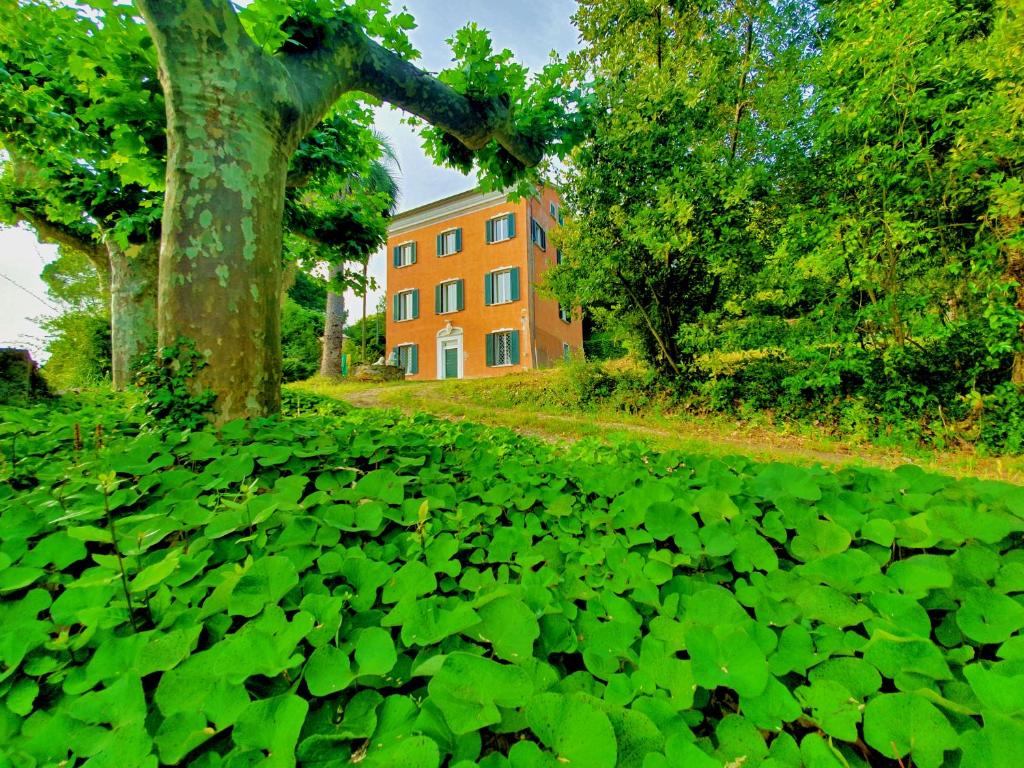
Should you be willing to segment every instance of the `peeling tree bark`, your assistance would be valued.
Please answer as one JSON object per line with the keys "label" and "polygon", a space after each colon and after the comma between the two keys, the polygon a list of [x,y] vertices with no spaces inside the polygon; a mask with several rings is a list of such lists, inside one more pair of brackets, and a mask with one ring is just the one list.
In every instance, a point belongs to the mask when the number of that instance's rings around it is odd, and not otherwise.
{"label": "peeling tree bark", "polygon": [[111,359],[112,386],[117,390],[123,390],[130,382],[132,366],[140,354],[153,346],[156,338],[157,262],[158,243],[153,242],[132,246],[127,253],[110,237],[103,236],[104,244],[83,238],[65,227],[31,211],[19,209],[16,214],[33,228],[39,240],[82,253],[96,269],[110,316],[112,354]]}
{"label": "peeling tree bark", "polygon": [[[345,307],[343,294],[339,294],[329,290],[327,296],[324,333],[323,339],[320,372],[321,376],[338,377],[341,373],[341,362],[344,339]],[[330,276],[331,284],[342,275],[344,268],[341,264],[332,267]]]}
{"label": "peeling tree bark", "polygon": [[157,275],[158,243],[149,243],[133,247],[126,252],[108,238],[107,245],[110,267],[110,298],[112,366],[112,382],[115,389],[122,390],[130,383],[132,367],[140,355],[154,346],[156,341]]}
{"label": "peeling tree bark", "polygon": [[193,377],[193,391],[211,390],[217,395],[215,421],[266,415],[279,411],[281,370],[279,297],[281,281],[282,216],[288,160],[304,134],[314,127],[344,92],[361,89],[436,124],[471,149],[479,149],[494,139],[525,166],[541,160],[541,151],[513,131],[508,106],[498,99],[485,103],[473,102],[369,39],[361,29],[340,19],[334,20],[321,49],[277,56],[267,55],[248,38],[228,0],[136,0],[156,45],[167,112],[168,162],[160,260],[158,327],[161,347],[184,337],[193,340],[208,363]]}

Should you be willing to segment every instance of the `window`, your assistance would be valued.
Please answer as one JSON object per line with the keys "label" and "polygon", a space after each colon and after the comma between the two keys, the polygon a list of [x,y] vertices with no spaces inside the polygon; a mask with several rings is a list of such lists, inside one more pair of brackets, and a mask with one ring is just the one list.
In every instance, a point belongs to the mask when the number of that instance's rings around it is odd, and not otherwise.
{"label": "window", "polygon": [[493,305],[518,301],[520,297],[519,267],[499,270],[484,275],[485,291],[485,305]]}
{"label": "window", "polygon": [[551,202],[549,205],[549,211],[552,218],[557,220],[558,216],[558,209],[555,203]]}
{"label": "window", "polygon": [[394,246],[393,249],[393,266],[397,268],[408,266],[416,262],[416,242],[410,242]]}
{"label": "window", "polygon": [[442,283],[435,287],[435,313],[440,314],[464,310],[464,299],[463,280],[459,279]]}
{"label": "window", "polygon": [[563,342],[562,346],[563,358],[566,362],[571,360],[572,352],[571,346],[567,343]]}
{"label": "window", "polygon": [[568,307],[563,305],[559,305],[559,318],[564,322],[571,322],[571,309]]}
{"label": "window", "polygon": [[393,319],[396,321],[402,321],[416,319],[419,314],[419,293],[418,289],[414,289],[397,293],[393,296]]}
{"label": "window", "polygon": [[394,347],[392,353],[392,364],[396,365],[404,369],[407,374],[414,374],[418,373],[418,345],[414,344],[402,344]]}
{"label": "window", "polygon": [[514,365],[518,364],[520,360],[519,339],[519,331],[506,330],[487,334],[486,341],[486,365],[492,367]]}
{"label": "window", "polygon": [[563,256],[562,252],[559,247],[556,251],[556,265],[562,264],[563,260]]}
{"label": "window", "polygon": [[486,222],[486,243],[495,243],[514,238],[515,234],[515,215],[512,213],[491,219]]}
{"label": "window", "polygon": [[462,238],[461,227],[441,233],[437,237],[437,256],[445,256],[460,252],[462,249]]}
{"label": "window", "polygon": [[531,220],[531,238],[533,242],[539,246],[542,250],[546,250],[546,232],[536,220]]}

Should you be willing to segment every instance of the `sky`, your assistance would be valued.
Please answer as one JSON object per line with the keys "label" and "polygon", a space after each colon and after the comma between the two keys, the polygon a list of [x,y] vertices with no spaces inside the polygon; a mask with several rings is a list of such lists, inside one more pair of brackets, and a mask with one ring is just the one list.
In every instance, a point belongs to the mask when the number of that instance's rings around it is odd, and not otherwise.
{"label": "sky", "polygon": [[[577,6],[573,0],[418,0],[392,1],[396,10],[404,5],[414,16],[419,26],[409,34],[413,44],[422,54],[417,65],[433,73],[447,66],[452,58],[445,40],[467,22],[474,21],[491,32],[495,49],[510,48],[518,60],[533,69],[543,66],[552,50],[564,54],[577,47],[577,35],[570,18]],[[38,360],[43,358],[45,335],[36,320],[55,313],[39,275],[45,263],[57,257],[55,247],[39,243],[28,229],[0,229],[0,347],[12,346],[31,349]],[[377,110],[377,127],[391,139],[399,161],[400,211],[472,188],[477,181],[456,171],[436,167],[422,154],[420,137],[408,126],[401,123],[403,113],[384,107]],[[368,311],[372,312],[382,292],[386,261],[382,250],[371,261],[371,273],[381,286],[367,297]],[[362,302],[352,294],[346,296],[350,322],[358,319]]]}

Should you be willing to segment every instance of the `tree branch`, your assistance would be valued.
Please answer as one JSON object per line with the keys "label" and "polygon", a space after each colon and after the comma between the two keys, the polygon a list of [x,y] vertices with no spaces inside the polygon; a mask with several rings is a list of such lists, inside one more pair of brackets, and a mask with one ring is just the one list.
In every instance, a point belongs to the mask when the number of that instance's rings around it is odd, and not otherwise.
{"label": "tree branch", "polygon": [[513,157],[525,167],[537,165],[543,157],[543,149],[513,129],[511,112],[506,100],[496,98],[483,103],[468,98],[369,38],[357,25],[342,20],[337,22],[321,48],[307,53],[291,53],[282,57],[302,100],[300,131],[304,133],[319,121],[335,101],[346,91],[359,90],[388,102],[423,119],[453,136],[470,150],[479,150],[494,139]]}
{"label": "tree branch", "polygon": [[41,242],[52,244],[78,252],[87,257],[101,274],[107,274],[109,270],[109,261],[106,249],[103,245],[90,239],[84,238],[78,233],[67,227],[52,221],[42,215],[24,208],[15,208],[14,213],[34,230],[37,237]]}

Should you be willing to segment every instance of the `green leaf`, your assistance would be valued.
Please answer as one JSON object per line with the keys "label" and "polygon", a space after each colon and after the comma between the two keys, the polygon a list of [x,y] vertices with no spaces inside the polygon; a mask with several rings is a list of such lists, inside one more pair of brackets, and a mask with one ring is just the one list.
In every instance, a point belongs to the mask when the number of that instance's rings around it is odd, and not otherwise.
{"label": "green leaf", "polygon": [[231,592],[228,610],[229,615],[256,616],[266,605],[275,605],[294,587],[298,584],[298,576],[294,564],[287,558],[279,556],[268,556],[257,559],[238,581]]}
{"label": "green leaf", "polygon": [[238,718],[232,731],[232,740],[241,750],[260,750],[284,757],[293,755],[298,738],[308,710],[308,703],[298,696],[287,694],[266,699],[251,702]]}
{"label": "green leaf", "polygon": [[358,675],[383,675],[390,671],[395,666],[397,659],[396,648],[390,632],[378,627],[371,627],[362,631],[357,640],[354,653]]}
{"label": "green leaf", "polygon": [[924,768],[936,768],[944,763],[944,751],[955,749],[959,743],[958,735],[941,711],[924,698],[915,694],[905,693],[879,694],[869,701],[864,712],[864,737],[867,744],[890,759],[900,759],[912,754],[915,764]]}
{"label": "green leaf", "polygon": [[966,637],[980,644],[1000,643],[1005,641],[1014,633],[1024,627],[1024,606],[1011,597],[999,594],[986,587],[968,590],[956,616],[956,622]]}
{"label": "green leaf", "polygon": [[533,658],[533,644],[540,634],[540,629],[536,616],[522,601],[513,596],[496,598],[477,609],[481,622],[476,629],[479,639],[491,643],[495,654],[498,658],[515,663],[523,663],[527,660]]}
{"label": "green leaf", "polygon": [[526,703],[534,689],[529,676],[519,667],[501,664],[462,652],[449,654],[438,672],[428,684],[429,699],[440,709],[453,733],[461,735],[501,721],[501,716],[498,707],[518,707]]}
{"label": "green leaf", "polygon": [[327,696],[342,690],[349,686],[354,678],[348,655],[333,645],[324,645],[314,650],[306,663],[303,674],[308,689],[313,696]]}
{"label": "green leaf", "polygon": [[615,768],[617,761],[617,746],[612,726],[605,714],[580,697],[545,692],[532,698],[526,708],[526,718],[530,728],[543,744],[553,752],[559,764],[587,766],[591,768]]}

